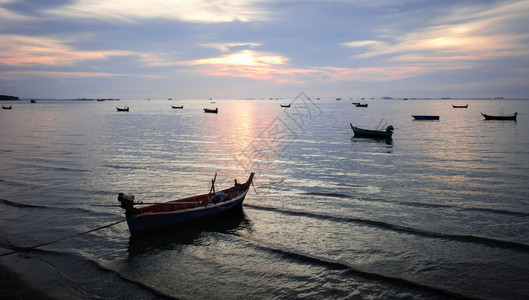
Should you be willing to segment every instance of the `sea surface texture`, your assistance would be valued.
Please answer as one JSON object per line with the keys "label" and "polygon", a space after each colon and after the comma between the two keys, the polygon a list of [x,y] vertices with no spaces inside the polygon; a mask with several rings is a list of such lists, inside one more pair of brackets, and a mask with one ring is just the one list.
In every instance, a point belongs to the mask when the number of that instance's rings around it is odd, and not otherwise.
{"label": "sea surface texture", "polygon": [[[171,297],[182,299],[435,299],[466,298],[491,299],[529,299],[529,100],[465,100],[455,99],[405,100],[312,99],[303,93],[289,100],[138,100],[102,101],[49,100],[10,102],[12,110],[0,110],[0,262],[13,267],[39,287],[60,298],[150,299]],[[122,209],[116,206],[118,193],[134,194],[137,201],[156,203],[207,193],[217,172],[216,190],[233,186],[233,180],[243,181],[255,171],[254,183],[245,200],[242,212],[216,222],[176,228],[138,237],[130,235]],[[392,140],[354,137],[350,124],[367,129],[395,127]],[[485,121],[480,112],[491,114],[518,114],[518,121]],[[414,121],[411,115],[439,115],[440,121]],[[218,114],[204,113],[203,108],[218,108]],[[130,112],[117,112],[116,107],[130,106]],[[351,102],[366,102],[368,107],[355,107]],[[452,104],[468,104],[468,108],[452,108]],[[279,106],[291,103],[290,109]],[[183,105],[183,110],[170,107]]]}

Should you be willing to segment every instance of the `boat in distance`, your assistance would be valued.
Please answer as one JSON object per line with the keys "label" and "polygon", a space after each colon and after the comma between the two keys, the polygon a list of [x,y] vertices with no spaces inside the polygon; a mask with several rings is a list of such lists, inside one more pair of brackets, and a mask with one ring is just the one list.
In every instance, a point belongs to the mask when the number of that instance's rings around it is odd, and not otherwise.
{"label": "boat in distance", "polygon": [[12,106],[6,106],[2,105],[2,109],[9,110],[13,109],[12,108]]}
{"label": "boat in distance", "polygon": [[509,115],[490,115],[482,113],[481,113],[485,119],[486,120],[512,120],[516,121],[517,119],[517,112],[513,113],[515,114]]}
{"label": "boat in distance", "polygon": [[416,120],[439,120],[440,118],[439,116],[433,115],[412,115],[412,117]]}
{"label": "boat in distance", "polygon": [[280,104],[280,106],[284,108],[288,108],[291,107],[291,104],[285,104],[287,105]]}
{"label": "boat in distance", "polygon": [[388,139],[392,138],[394,128],[391,124],[385,129],[387,130],[376,130],[364,129],[353,126],[351,122],[350,124],[351,128],[353,131],[355,136],[363,137],[376,138],[383,138]]}
{"label": "boat in distance", "polygon": [[468,104],[464,105],[453,105],[452,104],[453,108],[468,108]]}
{"label": "boat in distance", "polygon": [[368,107],[368,103],[352,103],[357,107]]}
{"label": "boat in distance", "polygon": [[179,106],[177,106],[171,105],[173,109],[183,109],[183,105]]}
{"label": "boat in distance", "polygon": [[218,113],[218,108],[212,109],[204,108],[204,112],[207,113]]}
{"label": "boat in distance", "polygon": [[120,112],[120,111],[129,112],[129,107],[128,106],[123,108],[116,107],[117,111]]}
{"label": "boat in distance", "polygon": [[135,201],[134,195],[126,195],[119,192],[118,199],[120,205],[125,211],[126,220],[131,234],[137,234],[174,227],[194,222],[210,220],[241,207],[249,188],[253,181],[254,173],[252,172],[245,183],[239,183],[235,180],[234,186],[217,192],[215,192],[214,187],[216,176],[212,181],[212,186],[209,193],[170,201],[162,203],[156,203],[146,206],[138,208],[134,205],[149,204]]}

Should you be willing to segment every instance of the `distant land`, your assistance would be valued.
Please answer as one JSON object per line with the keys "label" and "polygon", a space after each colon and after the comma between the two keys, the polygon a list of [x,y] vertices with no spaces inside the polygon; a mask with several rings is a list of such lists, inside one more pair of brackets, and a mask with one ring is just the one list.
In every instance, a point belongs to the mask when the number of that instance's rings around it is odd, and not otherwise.
{"label": "distant land", "polygon": [[15,96],[1,95],[0,96],[0,100],[5,101],[20,100],[20,98]]}

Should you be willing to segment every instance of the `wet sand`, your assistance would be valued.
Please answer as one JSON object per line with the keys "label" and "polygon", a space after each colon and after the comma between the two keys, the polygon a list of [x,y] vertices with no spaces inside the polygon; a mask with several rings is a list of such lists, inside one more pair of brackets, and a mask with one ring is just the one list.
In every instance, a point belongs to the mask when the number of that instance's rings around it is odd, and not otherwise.
{"label": "wet sand", "polygon": [[21,279],[21,278],[16,272],[2,264],[0,264],[0,299],[11,299],[9,300],[24,299],[56,299],[39,290],[28,285],[29,284]]}

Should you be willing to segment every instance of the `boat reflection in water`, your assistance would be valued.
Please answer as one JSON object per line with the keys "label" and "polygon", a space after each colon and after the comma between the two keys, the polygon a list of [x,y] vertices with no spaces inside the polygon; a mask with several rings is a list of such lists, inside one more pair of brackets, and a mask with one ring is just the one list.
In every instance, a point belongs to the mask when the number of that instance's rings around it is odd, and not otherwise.
{"label": "boat reflection in water", "polygon": [[197,246],[205,243],[205,237],[207,232],[214,232],[231,235],[243,232],[251,232],[253,225],[244,212],[243,207],[236,209],[214,219],[209,222],[200,222],[190,223],[185,226],[160,230],[148,234],[136,235],[131,235],[129,239],[128,248],[129,257],[132,257],[148,253],[153,251],[158,252],[162,250],[181,250],[189,246]]}

